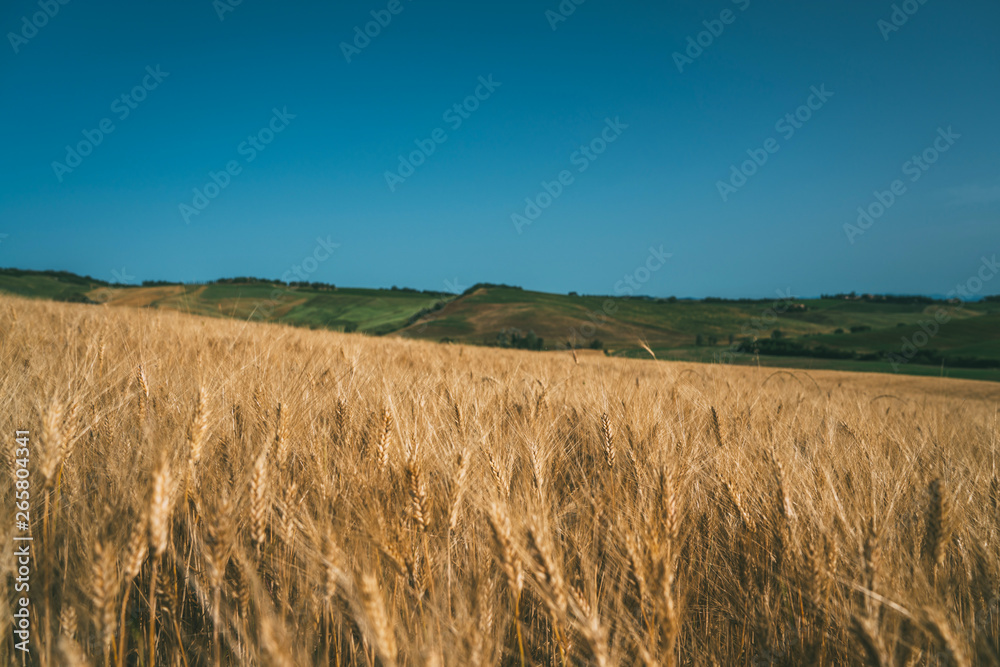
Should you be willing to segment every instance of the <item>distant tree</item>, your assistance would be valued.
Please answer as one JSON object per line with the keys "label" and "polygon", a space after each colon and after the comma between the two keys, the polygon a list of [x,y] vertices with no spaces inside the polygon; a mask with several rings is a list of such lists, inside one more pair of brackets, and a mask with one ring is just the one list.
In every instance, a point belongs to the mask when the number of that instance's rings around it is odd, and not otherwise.
{"label": "distant tree", "polygon": [[464,296],[472,293],[481,288],[502,288],[516,290],[523,290],[523,288],[519,286],[509,285],[501,283],[502,284],[488,283],[476,283],[465,290],[462,294]]}
{"label": "distant tree", "polygon": [[718,342],[718,338],[714,335],[710,335],[707,337],[708,345],[711,346],[716,346]]}
{"label": "distant tree", "polygon": [[519,330],[511,328],[498,333],[493,344],[499,347],[534,350],[539,351],[544,349],[544,339],[537,336],[532,330],[523,335]]}
{"label": "distant tree", "polygon": [[730,345],[734,344],[735,340],[735,335],[731,333],[728,336],[728,341]]}
{"label": "distant tree", "polygon": [[844,334],[845,332],[846,331],[842,328],[837,328],[834,333],[837,334]]}
{"label": "distant tree", "polygon": [[704,344],[704,338],[703,334],[699,333],[696,336],[696,343],[695,341],[696,346],[703,346]]}
{"label": "distant tree", "polygon": [[604,343],[599,339],[594,338],[589,344],[589,348],[595,350],[600,350],[604,349]]}
{"label": "distant tree", "polygon": [[771,338],[775,340],[779,340],[785,338],[785,334],[779,329],[772,330]]}
{"label": "distant tree", "polygon": [[98,302],[92,300],[84,294],[80,293],[72,293],[65,295],[61,295],[54,297],[54,300],[59,301],[72,303],[95,304]]}

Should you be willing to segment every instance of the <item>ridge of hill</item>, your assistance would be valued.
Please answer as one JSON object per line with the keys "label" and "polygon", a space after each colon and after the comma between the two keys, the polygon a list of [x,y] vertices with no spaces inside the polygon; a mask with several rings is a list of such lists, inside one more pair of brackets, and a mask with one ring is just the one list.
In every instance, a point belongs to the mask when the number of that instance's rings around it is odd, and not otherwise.
{"label": "ridge of hill", "polygon": [[61,301],[176,310],[199,315],[276,322],[298,326],[469,344],[544,350],[593,349],[615,356],[648,357],[650,350],[659,359],[950,376],[1000,381],[1000,302],[994,300],[966,303],[921,297],[889,297],[845,295],[810,299],[740,300],[563,295],[533,291],[505,285],[477,284],[460,295],[405,289],[342,288],[318,283],[289,284],[249,278],[229,279],[205,284],[149,283],[140,286],[120,285],[67,272],[0,269],[0,292]]}

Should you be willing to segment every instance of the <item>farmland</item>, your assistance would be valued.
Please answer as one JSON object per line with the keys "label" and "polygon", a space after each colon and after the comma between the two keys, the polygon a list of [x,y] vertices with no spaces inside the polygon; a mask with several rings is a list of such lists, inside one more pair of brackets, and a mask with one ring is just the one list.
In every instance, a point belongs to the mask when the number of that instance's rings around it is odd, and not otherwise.
{"label": "farmland", "polygon": [[[1000,384],[962,380],[609,358],[597,352],[534,352],[361,335],[189,314],[166,308],[113,308],[4,296],[0,298],[0,430],[23,433],[20,458],[4,457],[3,497],[24,491],[31,522],[3,524],[4,538],[31,536],[30,595],[32,653],[38,665],[196,665],[641,664],[992,665],[1000,649],[1000,497],[995,410]],[[0,660],[14,661],[13,607],[0,607]],[[17,565],[9,548],[0,559],[7,599],[12,599]]]}
{"label": "farmland", "polygon": [[851,297],[795,299],[787,291],[772,300],[664,299],[551,294],[498,285],[477,285],[460,295],[403,289],[366,289],[311,285],[289,285],[264,281],[223,281],[207,284],[114,285],[74,275],[0,270],[0,292],[66,301],[171,310],[208,316],[289,324],[310,328],[489,346],[510,346],[513,336],[532,334],[532,349],[599,349],[612,356],[649,357],[646,346],[659,358],[695,362],[864,371],[1000,380],[1000,301],[963,302],[925,299]]}

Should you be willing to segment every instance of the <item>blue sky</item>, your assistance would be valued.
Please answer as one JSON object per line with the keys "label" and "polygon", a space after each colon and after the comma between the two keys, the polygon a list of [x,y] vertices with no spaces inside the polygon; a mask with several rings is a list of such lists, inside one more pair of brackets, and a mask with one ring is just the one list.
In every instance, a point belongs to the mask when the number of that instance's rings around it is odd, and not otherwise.
{"label": "blue sky", "polygon": [[[404,286],[442,290],[490,280],[555,292],[613,293],[617,282],[646,264],[652,249],[671,256],[641,284],[640,292],[661,296],[773,296],[778,289],[802,296],[841,291],[942,294],[975,274],[982,260],[1000,252],[1000,38],[1000,7],[994,2],[937,0],[893,2],[765,3],[759,0],[681,2],[585,0],[545,0],[481,3],[410,0],[341,3],[181,0],[172,3],[11,0],[0,9],[0,114],[5,136],[0,171],[0,266],[69,270],[101,278],[202,280],[239,274],[278,278],[310,256],[308,279],[348,286]],[[878,213],[866,228],[857,227],[858,208]],[[936,161],[916,168],[911,159],[926,152]],[[84,158],[68,156],[83,141]],[[732,168],[753,173],[742,182]]]}

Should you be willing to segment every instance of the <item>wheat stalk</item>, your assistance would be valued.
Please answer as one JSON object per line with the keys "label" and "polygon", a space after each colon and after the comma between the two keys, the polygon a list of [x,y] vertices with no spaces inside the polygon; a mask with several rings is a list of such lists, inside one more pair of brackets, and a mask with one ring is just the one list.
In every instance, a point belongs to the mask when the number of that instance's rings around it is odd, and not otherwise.
{"label": "wheat stalk", "polygon": [[136,371],[136,379],[139,389],[137,409],[138,415],[138,420],[141,426],[145,421],[147,407],[147,403],[149,399],[149,388],[145,372],[141,363],[139,364]]}
{"label": "wheat stalk", "polygon": [[562,569],[558,566],[553,552],[546,540],[536,518],[530,523],[528,531],[528,544],[534,556],[536,564],[534,575],[542,588],[543,594],[542,599],[547,608],[556,638],[560,645],[561,656],[565,657],[567,647],[563,637],[563,627],[568,608],[568,599],[567,588],[562,573]]}
{"label": "wheat stalk", "polygon": [[950,505],[943,482],[939,477],[931,482],[928,490],[929,498],[925,533],[924,554],[928,564],[930,580],[933,584],[937,579],[938,571],[943,564],[946,544],[950,539]]}
{"label": "wheat stalk", "polygon": [[342,398],[338,398],[336,402],[335,411],[335,420],[338,437],[346,446],[348,435],[348,431],[350,427],[350,417],[347,404]]}
{"label": "wheat stalk", "polygon": [[711,428],[717,445],[720,447],[724,446],[719,418],[716,410],[713,405],[711,408]]}
{"label": "wheat stalk", "polygon": [[509,495],[510,484],[496,457],[494,457],[493,453],[487,450],[486,453],[488,461],[490,472],[496,488],[499,494],[503,497]]}
{"label": "wheat stalk", "polygon": [[971,667],[972,664],[965,646],[949,625],[948,618],[935,607],[924,607],[923,612],[925,627],[942,648],[942,652],[947,664],[953,667]]}
{"label": "wheat stalk", "polygon": [[95,613],[96,624],[104,656],[105,666],[110,663],[110,650],[116,628],[114,613],[116,593],[118,585],[114,552],[99,542],[94,547],[94,560],[92,568],[91,600]]}
{"label": "wheat stalk", "polygon": [[524,581],[523,569],[520,559],[516,553],[510,519],[502,504],[494,501],[490,505],[488,516],[489,522],[499,555],[502,569],[512,594],[515,598],[519,598],[523,589]]}
{"label": "wheat stalk", "polygon": [[149,509],[148,527],[149,531],[149,549],[152,562],[149,591],[148,665],[155,666],[156,642],[155,622],[156,618],[156,595],[158,580],[158,568],[160,560],[167,548],[169,537],[170,515],[172,507],[172,479],[169,464],[165,459],[154,474]]}
{"label": "wheat stalk", "polygon": [[[78,630],[78,621],[76,609],[71,605],[68,604],[60,610],[59,623],[60,632],[64,635],[70,638],[75,638]],[[94,607],[100,609],[99,604]],[[100,561],[100,555],[96,560]],[[112,595],[115,593],[112,590]]]}
{"label": "wheat stalk", "polygon": [[286,464],[289,453],[289,442],[286,432],[286,424],[287,418],[284,413],[287,409],[283,410],[283,405],[279,402],[276,408],[276,420],[274,442],[274,450],[278,469],[283,470]]}
{"label": "wheat stalk", "polygon": [[600,427],[605,458],[608,468],[613,469],[616,457],[616,451],[614,441],[614,435],[612,431],[609,417],[606,412],[601,414],[601,423]]}
{"label": "wheat stalk", "polygon": [[213,662],[218,667],[221,663],[221,648],[219,634],[221,623],[221,592],[233,542],[234,534],[232,522],[232,505],[228,494],[223,494],[215,510],[215,516],[209,526],[206,542],[207,549],[205,553],[211,594],[211,612],[213,635]]}
{"label": "wheat stalk", "polygon": [[202,458],[203,446],[205,441],[211,415],[207,405],[207,392],[202,386],[198,392],[198,399],[188,431],[187,438],[189,483],[194,483],[197,472],[197,467]]}
{"label": "wheat stalk", "polygon": [[851,631],[861,644],[867,659],[867,664],[877,667],[887,667],[891,664],[884,643],[876,625],[869,619],[854,615],[852,619]]}
{"label": "wheat stalk", "polygon": [[390,412],[387,408],[383,409],[382,422],[382,427],[379,434],[379,438],[376,447],[376,464],[379,472],[383,472],[387,469],[389,462],[389,456],[388,449],[391,439],[393,420]]}
{"label": "wheat stalk", "polygon": [[252,530],[252,538],[257,546],[258,551],[265,541],[268,515],[270,504],[267,458],[267,453],[266,449],[258,455],[254,465],[250,488],[251,502],[250,507]]}
{"label": "wheat stalk", "polygon": [[449,531],[453,531],[457,528],[461,506],[462,497],[465,491],[468,478],[470,458],[469,449],[463,448],[458,455],[456,465],[455,471],[452,482],[453,493],[450,505],[448,524]]}
{"label": "wheat stalk", "polygon": [[390,624],[378,581],[374,575],[366,572],[361,577],[359,589],[362,603],[372,634],[372,642],[379,654],[380,658],[385,665],[395,665],[397,657],[397,646],[394,633]]}
{"label": "wheat stalk", "polygon": [[428,504],[428,497],[426,485],[418,457],[418,446],[414,445],[411,449],[411,453],[407,460],[406,469],[411,506],[411,510],[414,521],[421,530],[426,532],[430,524],[430,512]]}
{"label": "wheat stalk", "polygon": [[150,555],[155,559],[159,559],[166,550],[169,537],[169,526],[173,500],[172,477],[169,464],[164,460],[154,474],[148,513],[149,545]]}
{"label": "wheat stalk", "polygon": [[[145,561],[148,550],[148,519],[147,515],[141,515],[138,521],[134,524],[129,540],[126,546],[122,574],[125,590],[122,601],[119,619],[119,628],[125,628],[125,616],[133,580],[138,576]],[[119,632],[118,656],[125,656],[126,632]]]}
{"label": "wheat stalk", "polygon": [[62,462],[61,456],[66,450],[66,445],[64,441],[65,432],[63,428],[64,416],[64,405],[59,401],[54,399],[50,402],[48,410],[44,413],[42,429],[42,441],[43,447],[41,453],[39,471],[42,475],[43,487],[48,490],[54,487],[56,472]]}

